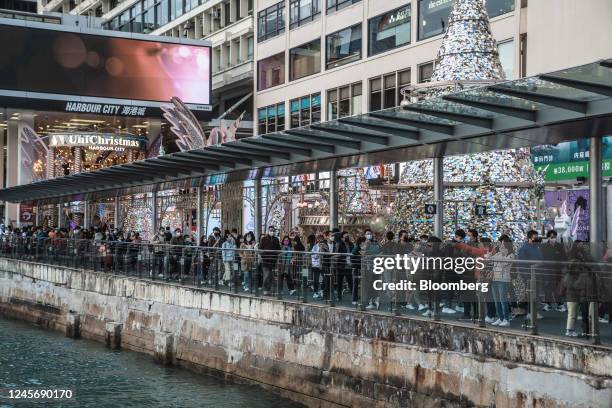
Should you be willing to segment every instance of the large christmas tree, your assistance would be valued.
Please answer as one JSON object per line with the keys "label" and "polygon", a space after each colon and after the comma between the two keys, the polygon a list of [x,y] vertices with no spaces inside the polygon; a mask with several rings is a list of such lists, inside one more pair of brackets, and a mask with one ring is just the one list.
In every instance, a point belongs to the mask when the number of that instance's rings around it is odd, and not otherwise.
{"label": "large christmas tree", "polygon": [[[444,195],[444,238],[450,238],[456,228],[475,228],[483,235],[496,239],[503,232],[521,240],[536,218],[537,199],[543,181],[531,162],[528,148],[449,157],[444,159],[444,181],[446,185]],[[455,0],[450,16],[448,28],[439,51],[431,85],[426,92],[429,97],[435,97],[461,89],[464,83],[472,86],[480,81],[484,84],[505,79],[496,44],[493,38],[488,17],[483,0]],[[431,159],[404,164],[399,183],[405,185],[396,196],[396,210],[389,221],[390,228],[397,229],[404,228],[414,234],[432,234],[433,228],[432,219],[424,214],[423,205],[433,201],[433,164]],[[476,215],[475,210],[477,205],[485,205],[487,215]]]}

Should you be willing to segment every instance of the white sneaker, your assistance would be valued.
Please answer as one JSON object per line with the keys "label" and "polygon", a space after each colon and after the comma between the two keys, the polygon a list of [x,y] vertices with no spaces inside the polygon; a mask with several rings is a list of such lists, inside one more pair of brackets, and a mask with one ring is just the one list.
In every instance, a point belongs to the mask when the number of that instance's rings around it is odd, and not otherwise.
{"label": "white sneaker", "polygon": [[543,310],[549,312],[547,311],[551,311],[551,306],[547,303],[545,303],[543,307]]}
{"label": "white sneaker", "polygon": [[557,310],[559,312],[567,312],[567,309],[565,305],[563,304],[559,306],[558,305]]}
{"label": "white sneaker", "polygon": [[320,297],[319,293],[314,293],[313,295],[313,299],[319,299]]}
{"label": "white sneaker", "polygon": [[[537,318],[538,320],[543,318],[543,316],[541,314],[537,313]],[[526,319],[530,320],[531,318],[531,316],[529,312],[526,316]]]}
{"label": "white sneaker", "polygon": [[455,310],[448,307],[444,307],[442,310],[442,313],[451,314],[455,314],[456,312]]}
{"label": "white sneaker", "polygon": [[219,286],[224,286],[224,281],[223,280],[219,280]]}
{"label": "white sneaker", "polygon": [[294,290],[290,290],[289,293],[290,296],[293,296],[296,292],[295,288]]}
{"label": "white sneaker", "polygon": [[406,309],[413,310],[416,308],[415,306],[409,303],[404,306]]}
{"label": "white sneaker", "polygon": [[491,325],[496,326],[500,325],[501,322],[503,322],[499,319],[495,320],[495,321],[491,323]]}
{"label": "white sneaker", "polygon": [[605,324],[610,322],[603,317],[599,317],[599,322]]}
{"label": "white sneaker", "polygon": [[428,308],[429,307],[423,304],[419,304],[418,307],[418,311],[420,311],[424,310]]}
{"label": "white sneaker", "polygon": [[422,314],[422,316],[427,317],[431,317],[433,315],[432,311],[428,310],[426,311]]}
{"label": "white sneaker", "polygon": [[500,324],[497,324],[497,326],[502,327],[509,327],[510,325],[509,321],[505,320],[503,320],[498,323]]}
{"label": "white sneaker", "polygon": [[372,303],[371,303],[366,306],[366,310],[370,310],[377,309],[377,307]]}
{"label": "white sneaker", "polygon": [[464,312],[464,307],[458,305],[454,307],[455,311],[462,313]]}
{"label": "white sneaker", "polygon": [[487,316],[486,318],[485,316],[485,322],[489,324],[492,324],[495,320],[496,322],[496,319],[492,317]]}
{"label": "white sneaker", "polygon": [[573,330],[567,330],[566,329],[565,336],[572,337],[577,337],[577,333]]}
{"label": "white sneaker", "polygon": [[352,301],[352,305],[356,306],[357,304],[358,306],[358,302],[356,301]]}

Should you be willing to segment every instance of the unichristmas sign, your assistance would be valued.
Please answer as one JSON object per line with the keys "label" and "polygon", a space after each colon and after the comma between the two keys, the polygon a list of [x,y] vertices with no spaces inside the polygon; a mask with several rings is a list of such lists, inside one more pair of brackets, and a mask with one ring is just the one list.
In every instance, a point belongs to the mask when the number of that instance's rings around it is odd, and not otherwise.
{"label": "unichristmas sign", "polygon": [[96,150],[117,150],[127,148],[132,148],[137,149],[142,147],[142,141],[131,138],[128,138],[112,134],[50,134],[49,137],[50,142],[49,143],[50,147],[72,147],[81,146]]}

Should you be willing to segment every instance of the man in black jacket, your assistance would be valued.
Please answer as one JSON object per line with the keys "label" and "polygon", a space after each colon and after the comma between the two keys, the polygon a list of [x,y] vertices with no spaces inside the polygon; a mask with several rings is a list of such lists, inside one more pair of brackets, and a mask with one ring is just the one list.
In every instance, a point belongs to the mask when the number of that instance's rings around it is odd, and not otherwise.
{"label": "man in black jacket", "polygon": [[[275,235],[275,230],[274,226],[269,226],[267,235],[260,240],[259,247],[259,251],[265,251],[261,253],[263,277],[263,281],[264,295],[270,295],[271,286],[273,278],[273,271],[276,265],[279,253],[281,248],[279,239]],[[264,252],[266,251],[275,251],[273,252]]]}
{"label": "man in black jacket", "polygon": [[[567,310],[557,290],[560,282],[563,277],[563,262],[567,260],[567,256],[564,245],[557,240],[557,232],[554,230],[549,230],[546,235],[547,239],[545,243],[541,245],[541,250],[543,261],[549,261],[542,266],[540,279],[543,297],[543,309],[550,312],[556,305],[556,310],[563,312]],[[555,301],[559,303],[554,305]]]}

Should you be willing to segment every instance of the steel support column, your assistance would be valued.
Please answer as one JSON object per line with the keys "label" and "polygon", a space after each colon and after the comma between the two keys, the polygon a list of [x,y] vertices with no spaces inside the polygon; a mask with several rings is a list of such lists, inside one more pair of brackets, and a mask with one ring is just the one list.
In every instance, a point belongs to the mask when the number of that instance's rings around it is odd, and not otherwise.
{"label": "steel support column", "polygon": [[158,216],[157,195],[157,191],[152,192],[152,224],[153,232],[152,230],[153,235],[157,232],[158,228],[159,228],[157,224],[158,222]]}
{"label": "steel support column", "polygon": [[37,204],[35,208],[36,213],[35,216],[35,226],[40,226],[41,224],[41,208],[39,204]]}
{"label": "steel support column", "polygon": [[121,214],[120,215],[121,210],[120,205],[120,201],[118,196],[115,196],[114,203],[114,228],[118,230],[120,229],[119,226],[120,226]]}
{"label": "steel support column", "polygon": [[[602,162],[602,139],[599,137],[590,137],[589,168],[590,212],[590,231],[589,235],[590,239],[591,251],[594,259],[597,263],[602,259],[603,251],[603,229],[602,227],[604,219],[603,213]],[[600,334],[598,310],[598,303],[594,302],[589,303],[592,344],[600,344]]]}
{"label": "steel support column", "polygon": [[254,180],[254,232],[256,240],[259,240],[259,238],[262,233],[262,190],[261,179],[257,178],[259,179]]}
{"label": "steel support column", "polygon": [[433,234],[443,240],[444,238],[443,224],[444,220],[444,191],[443,180],[444,176],[443,163],[443,157],[437,157],[433,159],[433,200],[437,206],[437,210],[434,216],[434,229]]}
{"label": "steel support column", "polygon": [[329,222],[330,230],[332,230],[339,227],[338,216],[338,175],[336,169],[329,172],[330,176],[329,199]]}
{"label": "steel support column", "polygon": [[600,246],[603,240],[603,231],[602,224],[603,220],[602,191],[602,140],[598,137],[590,137],[589,167],[589,177],[590,199],[591,203],[590,208],[590,243],[594,246]]}
{"label": "steel support column", "polygon": [[196,237],[198,244],[202,236],[202,219],[203,211],[202,190],[202,186],[198,186],[196,189]]}
{"label": "steel support column", "polygon": [[89,221],[90,211],[90,203],[89,201],[85,201],[84,204],[83,223],[83,227],[84,229],[88,229],[90,225],[90,219]]}
{"label": "steel support column", "polygon": [[63,203],[61,202],[57,205],[58,215],[57,228],[61,228],[63,224]]}

